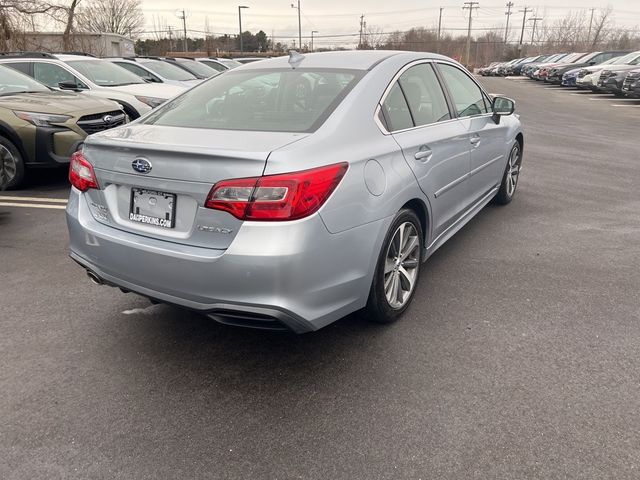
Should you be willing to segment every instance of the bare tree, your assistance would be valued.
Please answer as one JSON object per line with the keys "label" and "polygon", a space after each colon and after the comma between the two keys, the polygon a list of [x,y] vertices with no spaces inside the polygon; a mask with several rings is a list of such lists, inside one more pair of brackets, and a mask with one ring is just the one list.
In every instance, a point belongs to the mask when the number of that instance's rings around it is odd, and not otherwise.
{"label": "bare tree", "polygon": [[133,37],[137,35],[143,30],[144,24],[144,17],[141,8],[141,0],[90,0],[83,9],[79,12],[78,17],[82,19],[82,23],[88,31],[99,32],[114,33]]}
{"label": "bare tree", "polygon": [[59,5],[41,0],[0,0],[0,50],[6,50],[12,47],[11,41],[16,35],[25,30],[25,25],[35,30],[36,24],[36,17],[40,15],[53,16],[62,9]]}
{"label": "bare tree", "polygon": [[76,9],[78,5],[81,0],[71,0],[71,2],[66,9],[66,17],[65,28],[63,34],[63,47],[65,51],[69,51],[73,50],[71,38],[71,33],[74,28],[74,22],[76,13]]}

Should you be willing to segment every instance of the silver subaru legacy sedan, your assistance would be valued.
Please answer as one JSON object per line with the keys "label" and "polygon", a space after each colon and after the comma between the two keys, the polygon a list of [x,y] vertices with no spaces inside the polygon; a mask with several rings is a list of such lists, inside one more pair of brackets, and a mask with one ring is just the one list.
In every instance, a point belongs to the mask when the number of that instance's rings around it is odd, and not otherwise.
{"label": "silver subaru legacy sedan", "polygon": [[524,139],[512,99],[489,96],[462,66],[448,58],[430,53],[380,51],[355,51],[292,55],[248,64],[206,81],[128,125],[90,136],[81,151],[74,154],[70,168],[71,191],[67,211],[71,256],[95,282],[201,312],[224,324],[305,332],[316,330],[361,308],[372,322],[394,322],[407,309],[415,292],[422,263],[491,200],[506,205],[514,196],[521,168]]}

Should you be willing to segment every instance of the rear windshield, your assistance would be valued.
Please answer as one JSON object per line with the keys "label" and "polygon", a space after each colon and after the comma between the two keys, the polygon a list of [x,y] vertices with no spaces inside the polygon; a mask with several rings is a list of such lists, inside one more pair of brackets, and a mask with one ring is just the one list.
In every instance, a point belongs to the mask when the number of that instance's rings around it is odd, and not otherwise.
{"label": "rear windshield", "polygon": [[182,65],[190,71],[198,75],[208,78],[214,75],[218,72],[212,68],[200,62],[192,60],[183,60],[185,61],[178,60],[177,62]]}
{"label": "rear windshield", "polygon": [[180,81],[195,80],[198,78],[177,66],[164,61],[152,59],[146,60],[139,60],[139,62],[149,69],[165,78],[166,79]]}
{"label": "rear windshield", "polygon": [[231,70],[208,81],[190,90],[156,110],[145,119],[144,123],[168,126],[232,130],[256,131],[313,132],[320,126],[353,87],[365,72],[357,70],[331,69],[272,69],[268,70]]}

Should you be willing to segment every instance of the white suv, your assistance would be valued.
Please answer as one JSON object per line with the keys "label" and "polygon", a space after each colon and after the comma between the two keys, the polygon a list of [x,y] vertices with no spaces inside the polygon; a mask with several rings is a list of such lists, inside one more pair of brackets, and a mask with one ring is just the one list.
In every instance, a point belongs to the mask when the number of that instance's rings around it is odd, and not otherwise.
{"label": "white suv", "polygon": [[184,91],[184,89],[176,86],[151,83],[147,83],[136,75],[108,61],[87,55],[34,53],[3,54],[0,58],[0,63],[14,68],[53,88],[81,92],[85,94],[113,100],[121,104],[130,118],[135,119]]}

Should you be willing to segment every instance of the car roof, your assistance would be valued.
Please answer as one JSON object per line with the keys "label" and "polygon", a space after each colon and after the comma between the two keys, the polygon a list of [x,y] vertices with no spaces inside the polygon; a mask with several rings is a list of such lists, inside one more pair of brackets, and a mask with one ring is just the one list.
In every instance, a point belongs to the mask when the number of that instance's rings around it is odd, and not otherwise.
{"label": "car roof", "polygon": [[[300,68],[329,68],[363,70],[368,70],[384,60],[392,57],[401,55],[407,57],[407,61],[429,58],[432,59],[439,59],[451,61],[450,58],[437,54],[425,52],[416,52],[381,50],[360,50],[358,51],[345,51],[323,52],[307,54],[302,55],[303,58],[299,65]],[[289,67],[289,56],[285,55],[280,57],[265,59],[261,61],[244,64],[241,70],[255,69],[276,68]]]}
{"label": "car roof", "polygon": [[100,58],[92,56],[83,55],[65,54],[55,54],[55,57],[60,60],[65,62],[70,61],[88,61],[105,60]]}

